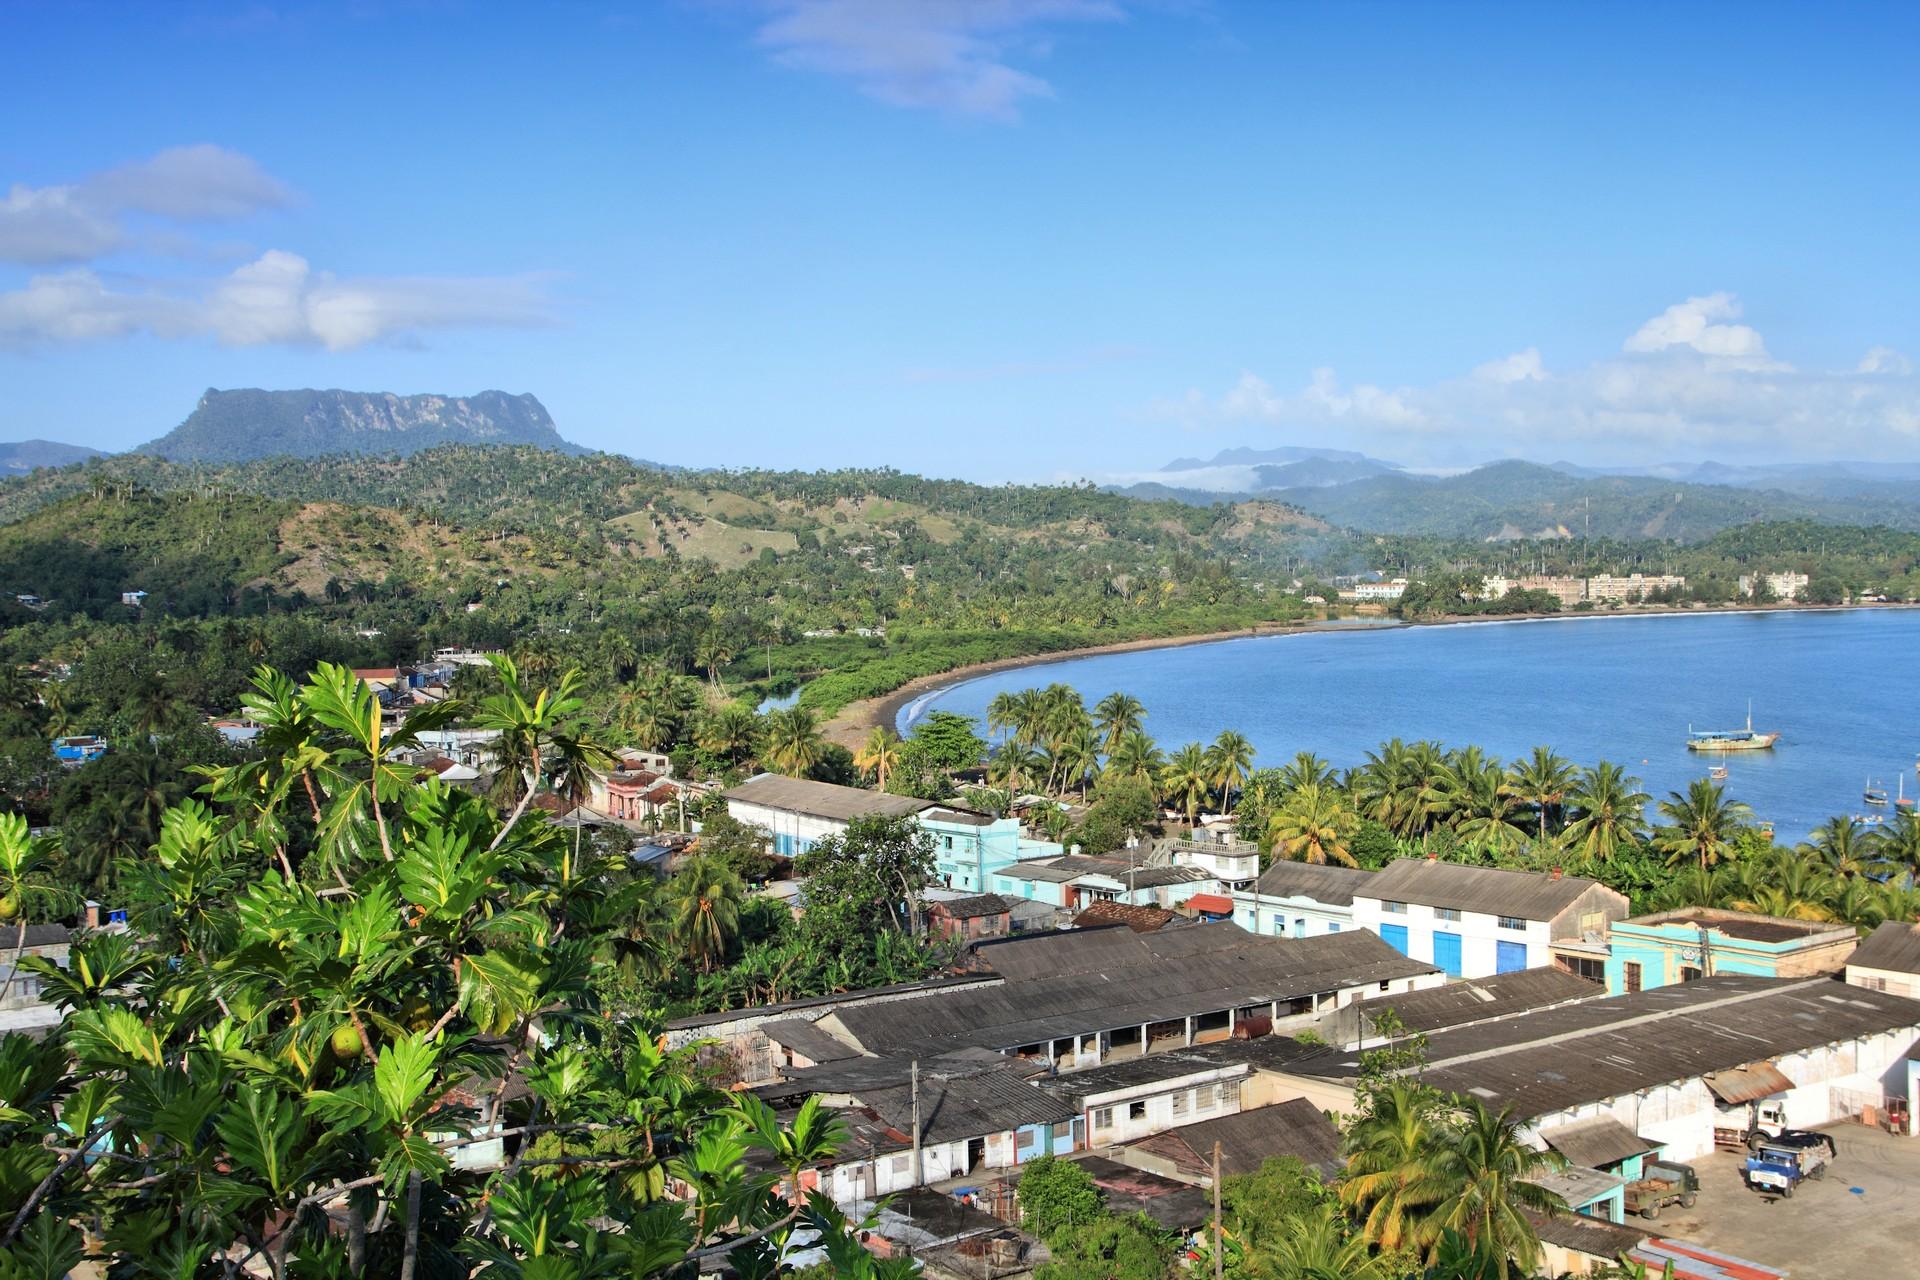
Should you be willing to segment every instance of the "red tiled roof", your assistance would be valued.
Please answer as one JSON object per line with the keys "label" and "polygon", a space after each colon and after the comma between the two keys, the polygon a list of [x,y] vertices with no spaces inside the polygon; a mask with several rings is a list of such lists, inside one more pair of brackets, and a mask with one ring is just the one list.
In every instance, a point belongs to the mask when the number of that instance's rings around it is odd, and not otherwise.
{"label": "red tiled roof", "polygon": [[364,680],[372,680],[376,679],[389,680],[396,679],[399,674],[398,668],[368,668],[366,669],[353,669],[352,674],[357,678]]}
{"label": "red tiled roof", "polygon": [[662,804],[672,801],[678,794],[678,788],[671,783],[662,783],[644,794],[641,798],[651,804]]}
{"label": "red tiled roof", "polygon": [[1128,905],[1114,902],[1098,902],[1079,912],[1073,919],[1074,928],[1085,928],[1124,923],[1133,933],[1155,932],[1176,918],[1175,912],[1161,908]]}
{"label": "red tiled roof", "polygon": [[1196,911],[1212,914],[1231,915],[1233,910],[1232,900],[1222,895],[1199,893],[1187,899],[1185,905],[1190,906]]}

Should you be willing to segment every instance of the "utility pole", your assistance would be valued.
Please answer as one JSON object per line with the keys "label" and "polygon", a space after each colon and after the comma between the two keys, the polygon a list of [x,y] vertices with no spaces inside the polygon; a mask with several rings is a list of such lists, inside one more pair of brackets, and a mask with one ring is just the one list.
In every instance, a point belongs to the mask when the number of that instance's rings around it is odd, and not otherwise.
{"label": "utility pole", "polygon": [[918,1058],[911,1061],[910,1081],[913,1185],[917,1187],[923,1184],[922,1130],[918,1069]]}
{"label": "utility pole", "polygon": [[1213,1229],[1213,1258],[1214,1280],[1222,1280],[1224,1261],[1223,1244],[1221,1172],[1221,1143],[1217,1141],[1213,1144],[1212,1159]]}

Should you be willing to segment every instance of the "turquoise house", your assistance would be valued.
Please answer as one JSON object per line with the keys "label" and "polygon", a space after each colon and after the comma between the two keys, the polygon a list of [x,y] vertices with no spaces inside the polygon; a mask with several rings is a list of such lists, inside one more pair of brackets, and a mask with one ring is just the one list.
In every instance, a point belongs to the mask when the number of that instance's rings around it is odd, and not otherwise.
{"label": "turquoise house", "polygon": [[935,806],[920,813],[921,827],[933,836],[936,878],[946,887],[976,893],[995,892],[1034,897],[996,882],[994,874],[1018,862],[1058,857],[1065,851],[1059,844],[1024,838],[1018,818],[1000,817]]}
{"label": "turquoise house", "polygon": [[1738,974],[1771,978],[1812,976],[1840,972],[1858,942],[1853,926],[1706,908],[1687,908],[1616,921],[1609,928],[1604,969],[1608,995],[1618,995],[1657,988],[1706,976]]}

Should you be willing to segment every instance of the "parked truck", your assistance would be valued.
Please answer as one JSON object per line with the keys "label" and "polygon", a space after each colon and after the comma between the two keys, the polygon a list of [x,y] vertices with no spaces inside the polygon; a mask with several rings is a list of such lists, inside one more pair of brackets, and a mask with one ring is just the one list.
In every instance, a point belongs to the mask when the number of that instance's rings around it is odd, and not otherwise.
{"label": "parked truck", "polygon": [[1671,1162],[1657,1161],[1647,1165],[1642,1178],[1627,1185],[1625,1189],[1625,1209],[1650,1221],[1658,1218],[1663,1207],[1677,1203],[1683,1208],[1692,1208],[1696,1202],[1700,1183],[1693,1166]]}
{"label": "parked truck", "polygon": [[1791,1198],[1797,1185],[1804,1179],[1823,1179],[1835,1152],[1835,1143],[1829,1135],[1795,1131],[1778,1138],[1762,1140],[1745,1163],[1744,1178],[1749,1189],[1775,1191],[1784,1198]]}

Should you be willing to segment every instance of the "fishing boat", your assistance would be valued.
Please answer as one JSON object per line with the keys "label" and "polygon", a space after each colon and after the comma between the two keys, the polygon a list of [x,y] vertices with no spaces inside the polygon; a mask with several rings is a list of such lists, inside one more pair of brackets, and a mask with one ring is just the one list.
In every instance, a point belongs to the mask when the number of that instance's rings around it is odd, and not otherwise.
{"label": "fishing boat", "polygon": [[1712,780],[1719,781],[1726,780],[1729,776],[1729,771],[1727,767],[1723,765],[1715,765],[1709,769],[1709,776]]}
{"label": "fishing boat", "polygon": [[1745,729],[1738,730],[1720,730],[1696,731],[1689,725],[1687,744],[1689,750],[1704,752],[1726,752],[1768,749],[1775,745],[1780,736],[1778,732],[1755,732],[1752,723],[1752,711],[1750,702]]}
{"label": "fishing boat", "polygon": [[1898,793],[1893,805],[1898,809],[1912,809],[1915,804],[1914,798],[1909,798],[1904,795],[1904,775],[1897,776]]}
{"label": "fishing boat", "polygon": [[1889,797],[1883,785],[1876,786],[1873,780],[1869,777],[1863,792],[1863,798],[1866,804],[1876,806],[1886,806],[1889,801]]}

